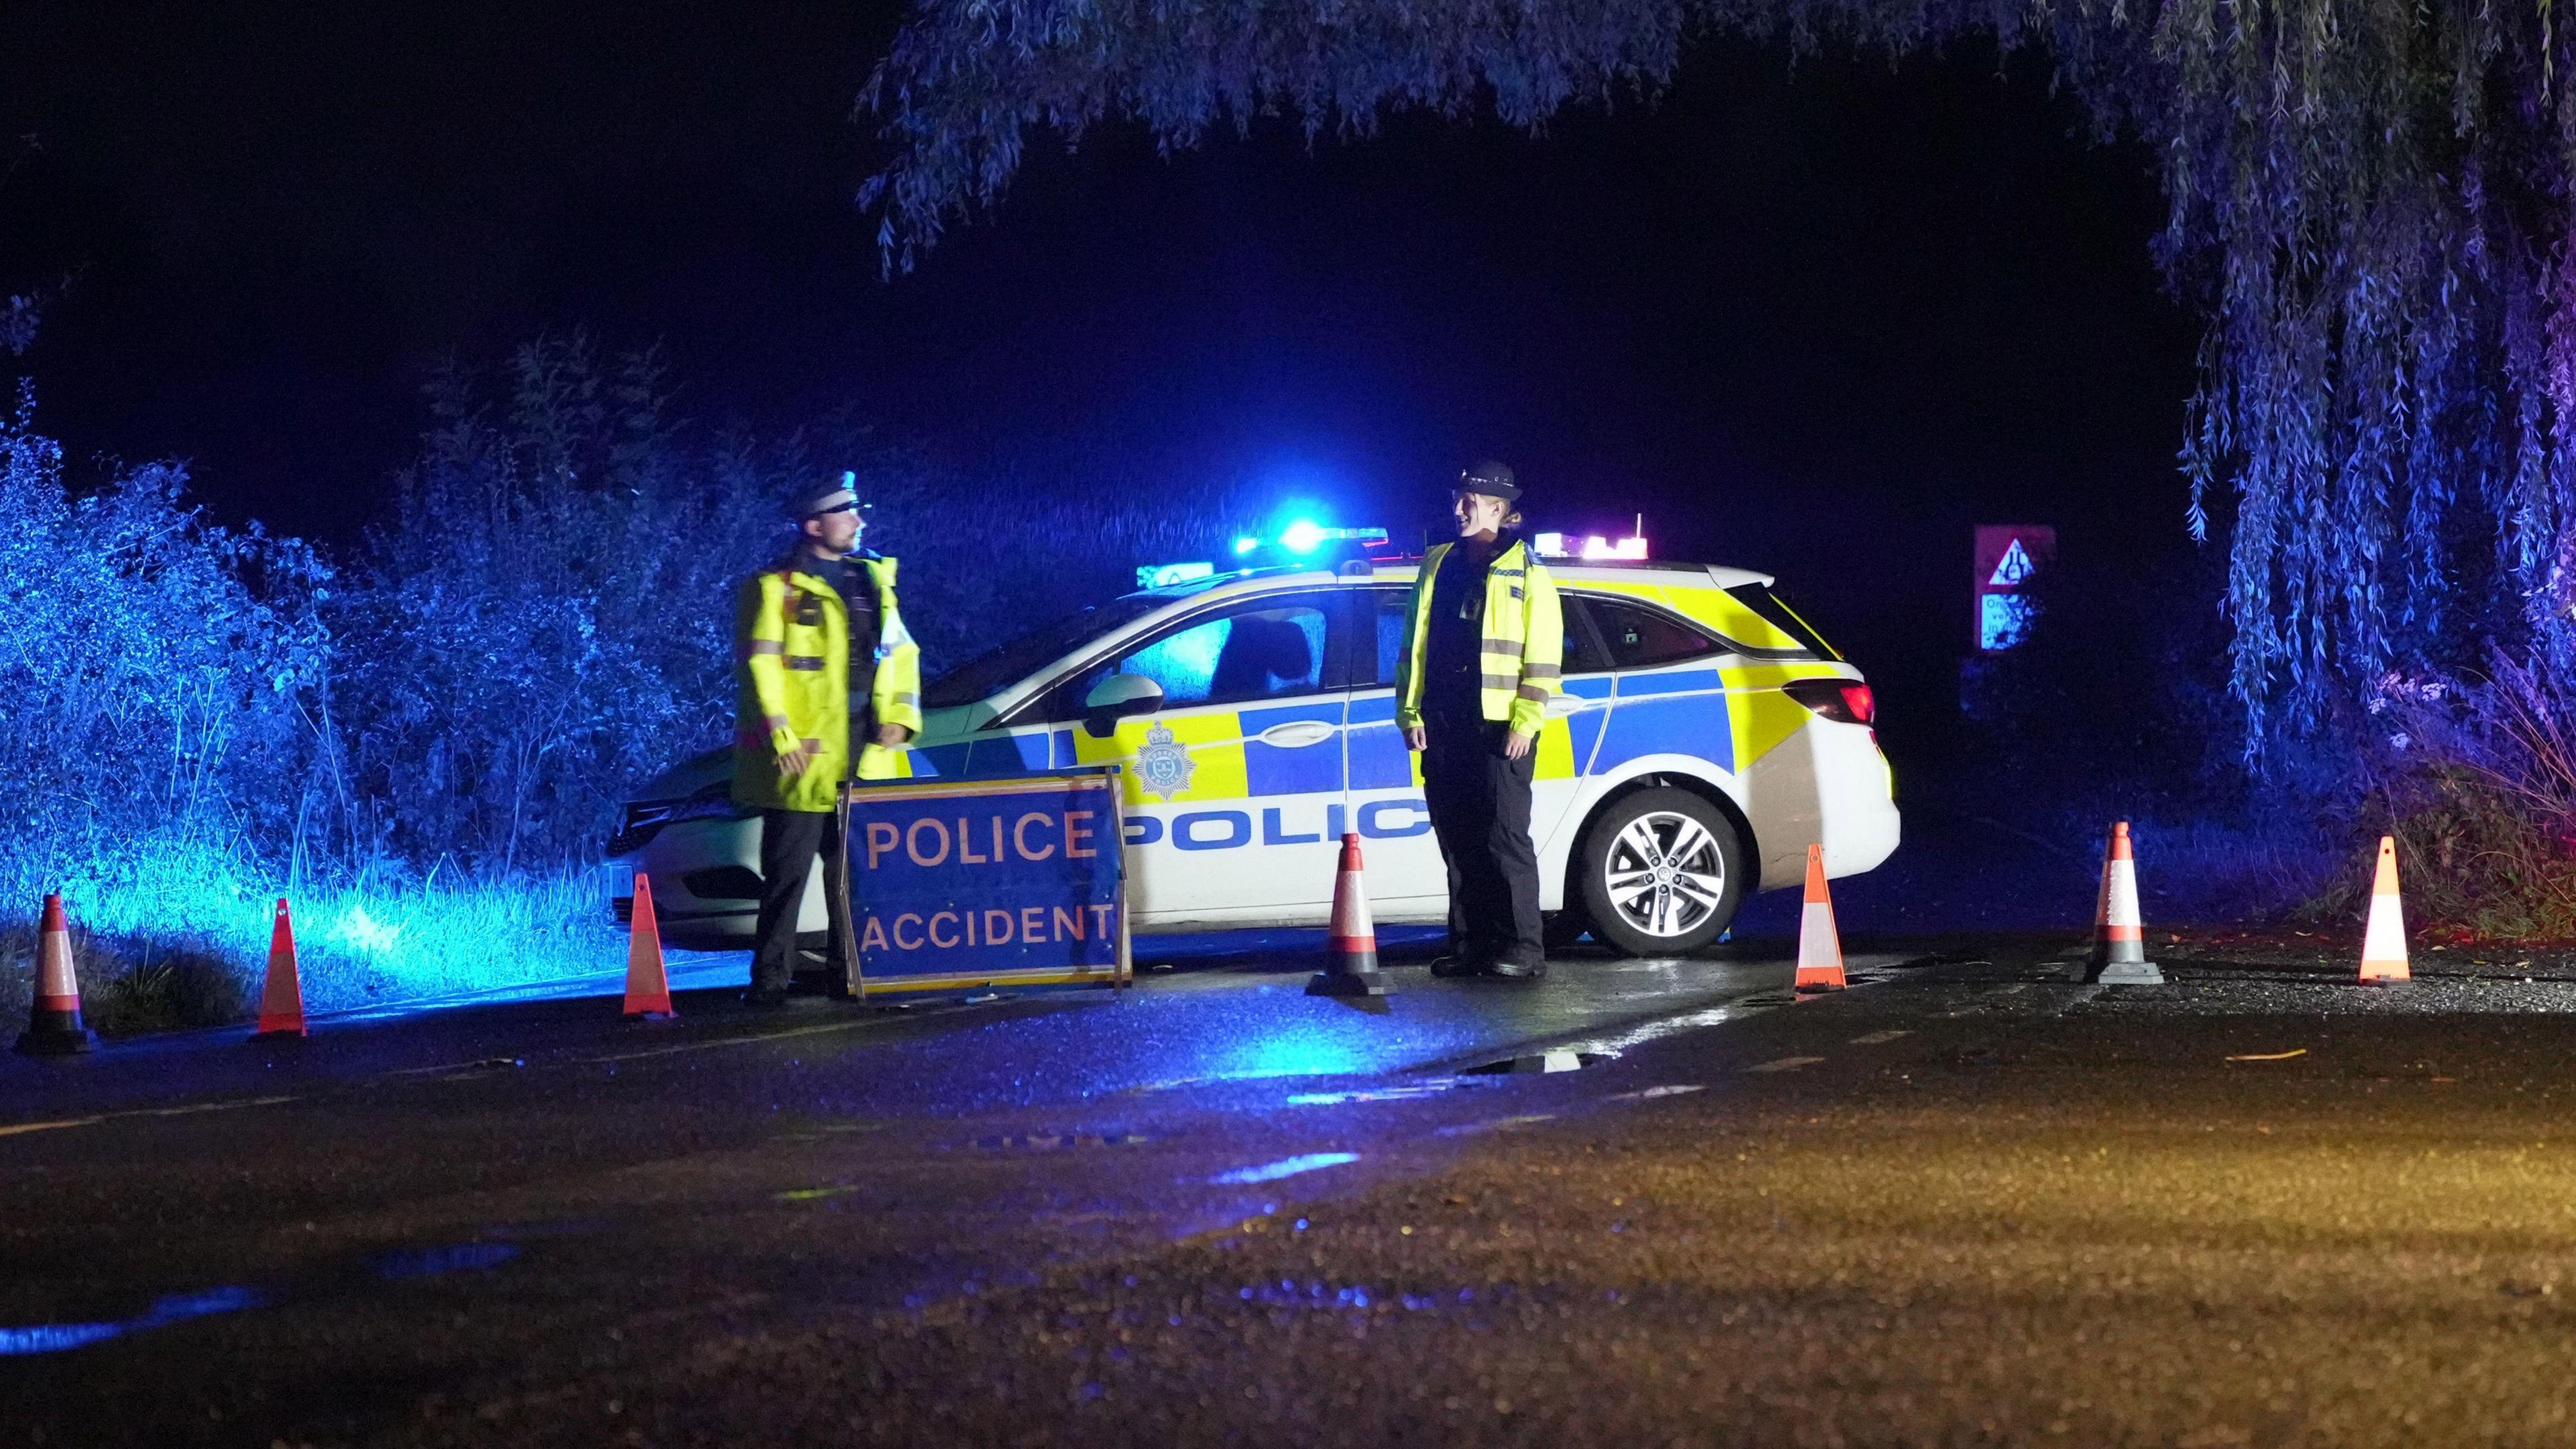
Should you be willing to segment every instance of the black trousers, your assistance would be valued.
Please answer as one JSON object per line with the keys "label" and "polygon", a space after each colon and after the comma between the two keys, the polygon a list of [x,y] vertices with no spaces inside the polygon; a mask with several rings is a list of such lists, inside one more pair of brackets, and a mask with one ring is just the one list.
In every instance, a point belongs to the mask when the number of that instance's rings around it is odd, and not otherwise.
{"label": "black trousers", "polygon": [[1428,813],[1448,872],[1451,949],[1474,960],[1537,964],[1544,958],[1537,868],[1530,827],[1536,749],[1515,762],[1503,756],[1508,723],[1430,715],[1425,718],[1426,745],[1422,764]]}
{"label": "black trousers", "polygon": [[840,814],[834,811],[817,811],[763,810],[759,869],[763,884],[751,978],[753,989],[788,987],[797,964],[797,926],[808,878],[819,851],[822,859],[830,934],[827,956],[835,985],[847,980],[847,953],[852,937],[848,911],[847,860]]}

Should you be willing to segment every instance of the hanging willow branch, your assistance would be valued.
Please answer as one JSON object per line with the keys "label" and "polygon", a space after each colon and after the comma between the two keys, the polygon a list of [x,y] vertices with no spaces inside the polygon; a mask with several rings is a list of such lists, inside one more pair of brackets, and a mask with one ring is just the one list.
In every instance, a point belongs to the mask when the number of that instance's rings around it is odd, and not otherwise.
{"label": "hanging willow branch", "polygon": [[1406,109],[1535,129],[1565,107],[1652,97],[1670,82],[1690,41],[1717,33],[1780,38],[1801,49],[1831,40],[1904,53],[1972,33],[2043,51],[2106,135],[2129,133],[2153,145],[2171,210],[2156,257],[2207,323],[2181,464],[2192,490],[2187,526],[2205,533],[2216,488],[2231,498],[2232,676],[2255,742],[2310,721],[2386,668],[2459,659],[2498,637],[2563,670],[2576,661],[2576,249],[2576,109],[2546,0],[2166,0],[1410,0],[925,0],[861,97],[897,150],[861,200],[880,208],[887,267],[907,271],[950,223],[1000,202],[1034,129],[1076,144],[1101,121],[1139,121],[1166,153],[1275,117],[1316,136],[1362,137]]}

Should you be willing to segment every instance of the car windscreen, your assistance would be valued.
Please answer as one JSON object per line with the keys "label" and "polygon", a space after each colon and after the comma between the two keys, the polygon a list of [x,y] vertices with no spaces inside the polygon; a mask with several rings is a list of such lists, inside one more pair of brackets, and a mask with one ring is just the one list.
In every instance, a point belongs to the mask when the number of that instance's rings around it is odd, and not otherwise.
{"label": "car windscreen", "polygon": [[921,702],[925,708],[957,707],[983,700],[1079,647],[1082,643],[1170,604],[1172,598],[1154,595],[1131,595],[1083,610],[946,669],[924,685]]}

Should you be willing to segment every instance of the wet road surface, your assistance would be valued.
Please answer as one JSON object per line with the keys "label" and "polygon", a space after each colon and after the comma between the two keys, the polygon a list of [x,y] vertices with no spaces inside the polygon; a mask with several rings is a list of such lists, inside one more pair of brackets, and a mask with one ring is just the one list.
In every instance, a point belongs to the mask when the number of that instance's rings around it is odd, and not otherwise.
{"label": "wet road surface", "polygon": [[[2564,1123],[2576,982],[2447,978],[2392,996],[2302,972],[2174,964],[2174,986],[2113,994],[2056,981],[2031,949],[2001,942],[1981,957],[1881,969],[1859,990],[1786,1004],[1784,960],[1569,964],[1538,988],[1434,980],[1406,966],[1383,1016],[1301,995],[1302,974],[1215,969],[1152,980],[1130,996],[863,1013],[821,1005],[756,1019],[696,996],[667,1027],[603,1026],[596,1001],[525,1004],[338,1027],[288,1052],[202,1035],[125,1046],[69,1067],[11,1061],[0,1079],[0,1443],[1958,1443],[2181,1444],[2568,1443],[2576,1400],[2559,1369],[2576,1322],[2576,1135]],[[1579,1072],[1480,1073],[1467,1069],[1553,1045],[1593,1056]]]}

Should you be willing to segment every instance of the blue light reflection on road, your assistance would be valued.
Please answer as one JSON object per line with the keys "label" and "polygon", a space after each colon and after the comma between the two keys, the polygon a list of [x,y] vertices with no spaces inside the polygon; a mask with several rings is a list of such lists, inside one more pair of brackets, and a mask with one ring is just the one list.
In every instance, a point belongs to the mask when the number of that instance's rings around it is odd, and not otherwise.
{"label": "blue light reflection on road", "polygon": [[1359,1154],[1351,1152],[1326,1152],[1304,1154],[1264,1164],[1237,1169],[1214,1176],[1209,1182],[1216,1185],[1246,1185],[1273,1181],[1358,1160]]}
{"label": "blue light reflection on road", "polygon": [[59,1352],[82,1347],[126,1334],[167,1326],[197,1318],[259,1306],[261,1298],[253,1289],[230,1286],[192,1294],[171,1295],[158,1300],[142,1315],[123,1321],[0,1327],[0,1357]]}

